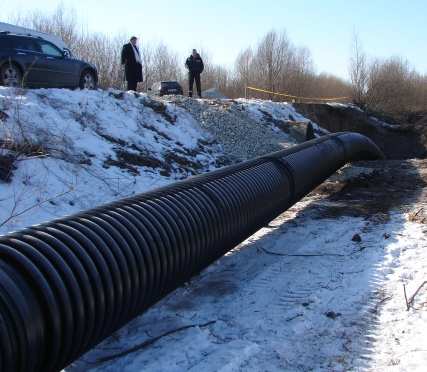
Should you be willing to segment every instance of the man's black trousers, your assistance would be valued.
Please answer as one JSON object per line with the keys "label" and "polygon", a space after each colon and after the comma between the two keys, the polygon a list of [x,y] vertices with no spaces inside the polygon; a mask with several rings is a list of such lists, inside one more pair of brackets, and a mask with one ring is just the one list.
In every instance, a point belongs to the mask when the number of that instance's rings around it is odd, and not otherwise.
{"label": "man's black trousers", "polygon": [[196,85],[198,96],[201,97],[201,86],[200,73],[189,72],[189,96],[192,97],[194,81],[196,82]]}
{"label": "man's black trousers", "polygon": [[127,81],[127,88],[128,92],[129,90],[136,91],[137,89],[137,81]]}

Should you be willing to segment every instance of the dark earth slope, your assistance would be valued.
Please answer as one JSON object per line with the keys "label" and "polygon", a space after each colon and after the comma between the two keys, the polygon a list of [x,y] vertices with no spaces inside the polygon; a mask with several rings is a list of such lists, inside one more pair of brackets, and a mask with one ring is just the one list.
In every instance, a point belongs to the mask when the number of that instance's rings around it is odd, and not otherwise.
{"label": "dark earth slope", "polygon": [[358,132],[367,136],[377,144],[385,154],[388,159],[401,159],[424,158],[427,156],[427,150],[420,131],[414,126],[410,125],[390,125],[381,121],[356,107],[341,105],[337,105],[306,103],[295,103],[293,105],[298,112],[331,132],[350,131]]}

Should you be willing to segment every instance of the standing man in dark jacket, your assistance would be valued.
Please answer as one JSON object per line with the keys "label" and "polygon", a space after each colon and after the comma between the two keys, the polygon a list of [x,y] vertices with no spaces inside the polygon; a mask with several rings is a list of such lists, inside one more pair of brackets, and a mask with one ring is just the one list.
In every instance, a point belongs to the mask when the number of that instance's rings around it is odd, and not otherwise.
{"label": "standing man in dark jacket", "polygon": [[204,69],[204,64],[202,59],[196,49],[193,49],[192,54],[187,59],[185,65],[189,72],[189,97],[192,97],[193,91],[194,79],[196,82],[196,86],[198,95],[201,99],[201,86],[200,75]]}
{"label": "standing man in dark jacket", "polygon": [[125,66],[125,75],[127,83],[127,89],[135,91],[137,90],[137,83],[143,81],[142,68],[142,62],[139,50],[137,46],[137,39],[134,35],[128,44],[125,44],[122,49],[121,58],[121,64]]}

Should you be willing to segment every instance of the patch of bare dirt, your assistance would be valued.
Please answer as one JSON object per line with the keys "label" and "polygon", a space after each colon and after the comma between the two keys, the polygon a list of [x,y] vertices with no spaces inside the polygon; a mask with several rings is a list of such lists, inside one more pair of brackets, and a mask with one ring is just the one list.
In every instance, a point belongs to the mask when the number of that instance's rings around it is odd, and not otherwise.
{"label": "patch of bare dirt", "polygon": [[144,127],[154,132],[161,137],[162,137],[167,140],[172,141],[172,138],[170,137],[166,134],[158,129],[154,126],[149,124],[143,124]]}
{"label": "patch of bare dirt", "polygon": [[361,163],[370,172],[339,181],[328,180],[309,194],[317,199],[310,206],[318,218],[337,218],[341,216],[351,216],[372,218],[378,223],[387,221],[390,210],[397,208],[409,208],[424,198],[426,192],[425,187],[427,183],[427,160],[409,160],[405,161],[380,161]]}
{"label": "patch of bare dirt", "polygon": [[0,181],[7,182],[11,182],[13,173],[17,168],[16,164],[18,159],[32,157],[39,157],[48,155],[49,151],[43,146],[37,143],[33,143],[25,141],[21,142],[16,142],[9,140],[0,140],[0,150],[2,150],[2,153],[0,153]]}
{"label": "patch of bare dirt", "polygon": [[[155,169],[158,168],[165,171],[167,167],[164,162],[146,153],[140,152],[139,153],[131,152],[121,149],[115,149],[117,160],[109,157],[104,161],[104,167],[107,168],[111,166],[115,166],[128,171],[134,175],[140,175],[138,167],[147,167]],[[170,172],[166,173],[163,175],[170,175]]]}
{"label": "patch of bare dirt", "polygon": [[[170,176],[173,171],[185,178],[189,175],[199,174],[203,167],[203,165],[194,158],[197,153],[184,148],[166,152],[164,155],[164,160],[155,157],[151,155],[146,151],[137,147],[136,145],[129,146],[133,151],[128,151],[122,148],[115,148],[116,158],[108,157],[104,162],[103,166],[107,168],[111,166],[115,166],[119,168],[127,171],[133,175],[140,175],[139,167],[146,167],[158,170],[161,175],[166,176]],[[193,156],[189,156],[191,152]]]}
{"label": "patch of bare dirt", "polygon": [[178,118],[174,115],[172,115],[167,112],[167,107],[163,102],[155,100],[144,100],[143,102],[144,106],[151,108],[153,111],[161,115],[166,120],[171,124],[174,124]]}
{"label": "patch of bare dirt", "polygon": [[17,155],[15,156],[33,156],[48,155],[48,149],[44,146],[39,143],[34,142],[34,143],[27,141],[23,141],[19,142],[8,140],[0,140],[0,149],[5,149]]}
{"label": "patch of bare dirt", "polygon": [[427,210],[423,207],[422,207],[418,209],[418,210],[410,212],[408,215],[408,220],[412,222],[418,222],[416,223],[426,224],[427,222]]}
{"label": "patch of bare dirt", "polygon": [[199,170],[203,167],[201,163],[192,160],[186,157],[180,155],[175,151],[170,151],[165,154],[165,157],[166,163],[171,164],[171,165],[175,163],[176,164],[182,169],[194,175],[198,172],[196,171]]}
{"label": "patch of bare dirt", "polygon": [[127,142],[119,138],[108,135],[98,130],[99,131],[96,131],[97,134],[109,142],[112,143],[122,146],[127,146],[128,144]]}
{"label": "patch of bare dirt", "polygon": [[9,115],[5,112],[1,110],[0,111],[0,121],[6,121],[9,117]]}
{"label": "patch of bare dirt", "polygon": [[16,170],[15,161],[16,161],[16,157],[10,154],[6,154],[8,155],[0,155],[0,181],[7,182],[7,183],[11,182],[13,174],[13,171]]}

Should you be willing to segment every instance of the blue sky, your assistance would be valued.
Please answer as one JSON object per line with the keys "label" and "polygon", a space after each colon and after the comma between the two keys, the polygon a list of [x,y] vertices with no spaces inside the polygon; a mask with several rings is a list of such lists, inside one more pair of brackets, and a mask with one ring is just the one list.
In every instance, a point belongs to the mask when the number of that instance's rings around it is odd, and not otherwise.
{"label": "blue sky", "polygon": [[[98,31],[111,34],[120,33],[134,34],[148,40],[165,42],[183,57],[194,47],[208,49],[214,62],[232,66],[236,56],[241,49],[254,44],[268,31],[272,29],[281,30],[286,29],[289,37],[296,45],[308,47],[311,51],[318,72],[329,72],[346,78],[351,46],[352,35],[357,32],[366,52],[373,57],[403,56],[422,73],[427,73],[427,0],[400,1],[370,0],[349,1],[329,0],[316,1],[312,0],[172,0],[168,1],[164,0],[61,0],[65,7],[76,11],[80,21],[88,27],[90,31]],[[12,9],[16,12],[37,9],[50,12],[61,2],[57,0],[0,0],[0,20],[6,21],[9,14],[4,9]]]}

